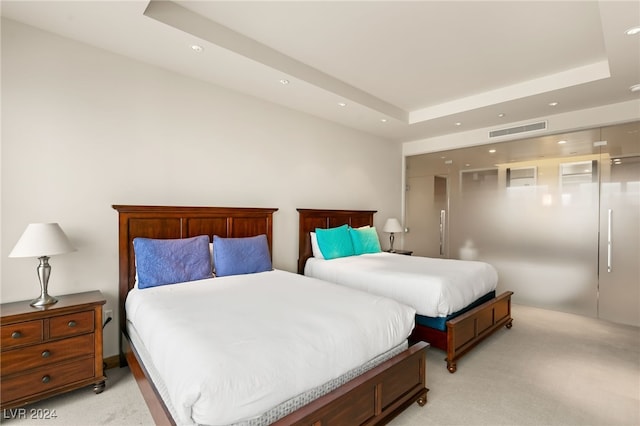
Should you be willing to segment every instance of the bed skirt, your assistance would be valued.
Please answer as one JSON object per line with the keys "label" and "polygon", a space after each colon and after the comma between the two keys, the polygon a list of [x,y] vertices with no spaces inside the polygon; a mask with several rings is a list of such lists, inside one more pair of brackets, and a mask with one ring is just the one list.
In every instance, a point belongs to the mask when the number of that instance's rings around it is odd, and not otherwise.
{"label": "bed skirt", "polygon": [[474,302],[468,306],[446,317],[431,317],[416,315],[416,323],[423,326],[443,331],[447,331],[446,322],[478,306],[495,297],[495,291],[492,291],[481,297]]}

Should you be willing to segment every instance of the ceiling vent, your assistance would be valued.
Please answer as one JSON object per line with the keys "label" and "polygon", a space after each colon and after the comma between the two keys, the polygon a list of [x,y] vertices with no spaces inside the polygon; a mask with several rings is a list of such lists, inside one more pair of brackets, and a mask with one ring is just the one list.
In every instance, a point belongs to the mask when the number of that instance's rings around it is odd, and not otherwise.
{"label": "ceiling vent", "polygon": [[545,121],[538,122],[509,128],[489,131],[489,138],[493,138],[521,133],[547,129],[547,122]]}

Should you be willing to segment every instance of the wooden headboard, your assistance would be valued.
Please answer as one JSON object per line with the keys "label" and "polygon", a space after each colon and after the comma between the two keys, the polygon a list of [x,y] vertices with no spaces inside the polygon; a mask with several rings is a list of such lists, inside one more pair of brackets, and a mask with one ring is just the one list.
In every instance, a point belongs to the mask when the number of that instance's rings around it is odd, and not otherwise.
{"label": "wooden headboard", "polygon": [[115,205],[111,206],[119,212],[119,293],[120,327],[123,332],[126,328],[126,319],[124,305],[128,292],[135,286],[135,262],[133,246],[133,239],[139,237],[165,239],[176,238],[186,238],[201,235],[208,235],[211,241],[214,234],[223,237],[247,237],[266,234],[270,252],[272,248],[272,234],[273,214],[278,208],[242,208],[220,207],[189,207]]}
{"label": "wooden headboard", "polygon": [[313,231],[317,228],[321,228],[325,229],[339,226],[347,224],[353,228],[368,225],[373,226],[373,215],[378,211],[370,210],[330,210],[308,209],[296,209],[299,213],[299,240],[298,273],[303,275],[305,264],[308,258],[312,256],[311,242],[309,233]]}

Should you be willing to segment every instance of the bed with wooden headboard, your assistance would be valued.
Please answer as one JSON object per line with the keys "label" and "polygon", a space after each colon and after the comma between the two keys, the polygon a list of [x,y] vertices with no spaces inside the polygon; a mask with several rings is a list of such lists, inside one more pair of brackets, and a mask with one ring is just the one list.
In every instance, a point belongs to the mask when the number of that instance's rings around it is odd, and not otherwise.
{"label": "bed with wooden headboard", "polygon": [[[119,215],[119,299],[121,338],[121,365],[128,364],[137,382],[156,424],[176,424],[127,334],[125,304],[128,292],[134,287],[136,274],[133,247],[133,238],[140,237],[161,239],[176,238],[186,238],[199,235],[217,235],[221,237],[248,237],[266,234],[270,250],[272,246],[273,213],[278,209],[272,208],[182,207],[114,205]],[[426,344],[418,344],[411,347],[329,393],[313,401],[275,423],[279,425],[301,424],[384,424],[414,402],[424,406],[426,402]],[[260,348],[255,348],[255,356],[260,357]]]}
{"label": "bed with wooden headboard", "polygon": [[[512,324],[511,311],[511,291],[506,291],[500,295],[477,302],[473,308],[447,321],[445,331],[421,325],[417,323],[411,337],[412,341],[424,341],[435,347],[446,351],[447,355],[446,360],[448,370],[453,374],[457,369],[457,360],[494,332],[502,327],[511,328]],[[354,228],[368,225],[373,227],[373,217],[376,211],[368,210],[297,209],[299,213],[299,242],[298,273],[303,275],[308,258],[313,257],[310,235],[317,228],[325,229],[337,227],[346,224]]]}

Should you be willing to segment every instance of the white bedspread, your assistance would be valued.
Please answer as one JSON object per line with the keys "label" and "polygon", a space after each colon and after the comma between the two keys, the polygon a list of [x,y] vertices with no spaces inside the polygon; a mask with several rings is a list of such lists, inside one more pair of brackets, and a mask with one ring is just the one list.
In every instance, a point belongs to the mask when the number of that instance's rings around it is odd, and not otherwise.
{"label": "white bedspread", "polygon": [[223,425],[247,420],[310,388],[320,385],[358,366],[403,342],[413,329],[415,310],[390,299],[365,293],[287,272],[277,270],[255,274],[225,277],[130,291],[126,301],[127,318],[135,327],[166,385],[180,423]]}
{"label": "white bedspread", "polygon": [[380,253],[359,255],[328,260],[309,258],[305,266],[305,275],[392,298],[413,307],[419,315],[434,317],[445,317],[467,306],[480,297],[496,289],[498,278],[496,269],[488,263],[480,262],[410,256],[382,252]]}

